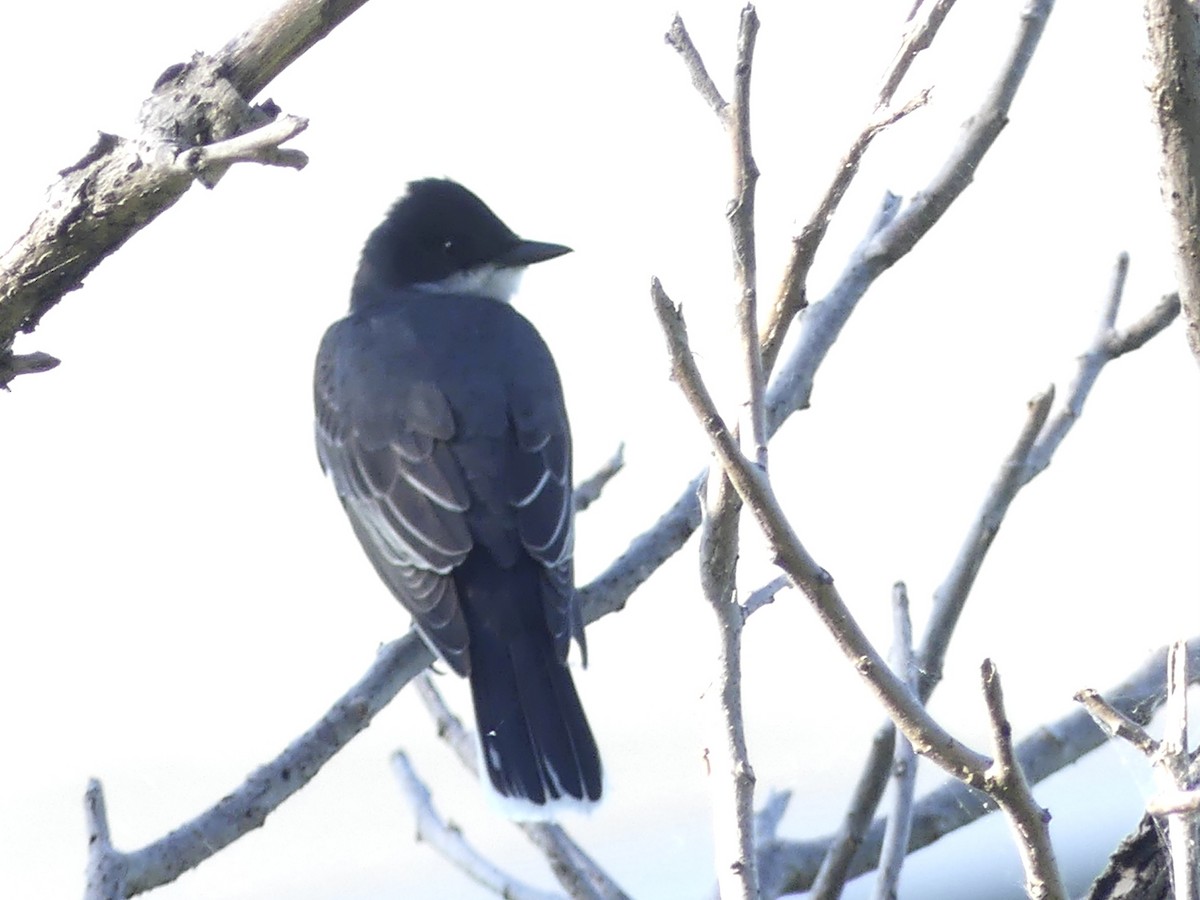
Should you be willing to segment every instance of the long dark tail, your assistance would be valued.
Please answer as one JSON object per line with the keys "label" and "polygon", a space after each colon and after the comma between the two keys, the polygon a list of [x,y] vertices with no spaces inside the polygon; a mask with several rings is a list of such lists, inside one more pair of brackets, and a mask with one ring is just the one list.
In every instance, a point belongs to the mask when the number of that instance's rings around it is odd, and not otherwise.
{"label": "long dark tail", "polygon": [[541,809],[558,802],[592,803],[600,799],[602,788],[601,765],[598,750],[567,666],[558,660],[549,635],[543,628],[540,633],[513,635],[507,640],[472,640],[470,681],[484,765],[493,788],[503,797],[528,802]]}

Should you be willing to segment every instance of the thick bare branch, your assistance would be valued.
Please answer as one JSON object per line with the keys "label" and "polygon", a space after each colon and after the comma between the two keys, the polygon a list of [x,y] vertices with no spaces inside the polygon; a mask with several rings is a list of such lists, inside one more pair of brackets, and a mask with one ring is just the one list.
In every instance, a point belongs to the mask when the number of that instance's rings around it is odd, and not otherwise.
{"label": "thick bare branch", "polygon": [[297,168],[304,164],[304,154],[277,146],[303,128],[303,119],[289,118],[281,125],[271,125],[280,111],[271,102],[253,108],[249,101],[282,70],[366,0],[292,0],[212,56],[197,54],[192,60],[169,67],[158,79],[150,96],[142,105],[140,134],[128,138],[105,133],[79,161],[60,171],[60,177],[48,190],[46,204],[22,236],[0,257],[0,387],[16,374],[45,370],[10,360],[16,334],[34,331],[44,314],[66,294],[81,287],[86,276],[135,233],[176,202],[197,179],[211,188],[232,162],[249,161]]}
{"label": "thick bare branch", "polygon": [[[372,667],[315,725],[289,745],[277,758],[258,769],[245,782],[205,812],[171,832],[167,836],[139,850],[122,854],[108,846],[90,866],[88,871],[103,872],[123,871],[124,894],[112,896],[131,897],[169,882],[204,861],[238,838],[264,824],[266,817],[285,800],[310,781],[328,760],[365,727],[405,684],[432,662],[432,654],[414,632],[383,647]],[[97,783],[89,791],[89,796],[100,796]]]}
{"label": "thick bare branch", "polygon": [[97,780],[91,779],[85,794],[85,816],[88,838],[88,853],[87,876],[84,900],[123,900],[129,895],[126,890],[127,863],[125,857],[113,850],[102,787]]}
{"label": "thick bare branch", "polygon": [[253,99],[277,76],[364,4],[368,0],[289,0],[228,43],[219,54],[227,68],[229,81],[246,99]]}
{"label": "thick bare branch", "polygon": [[1200,51],[1200,28],[1195,3],[1188,0],[1146,0],[1148,56],[1154,71],[1149,89],[1160,137],[1162,197],[1173,224],[1177,277],[1187,330],[1187,341],[1196,359],[1200,364],[1200,226],[1200,192],[1196,189],[1200,182],[1200,85],[1194,63]]}

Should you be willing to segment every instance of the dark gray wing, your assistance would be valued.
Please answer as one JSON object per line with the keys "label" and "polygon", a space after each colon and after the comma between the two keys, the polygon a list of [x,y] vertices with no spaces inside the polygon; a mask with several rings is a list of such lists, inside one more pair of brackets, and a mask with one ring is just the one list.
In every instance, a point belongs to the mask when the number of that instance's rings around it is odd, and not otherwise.
{"label": "dark gray wing", "polygon": [[[510,501],[516,510],[517,528],[523,548],[544,567],[541,580],[543,608],[559,659],[565,661],[572,637],[578,641],[586,665],[586,649],[582,619],[574,584],[573,563],[574,548],[571,440],[557,374],[547,352],[534,368],[535,376],[530,387],[517,386],[510,402],[510,414],[516,441],[512,461]],[[547,370],[538,378],[535,370],[543,367]]]}
{"label": "dark gray wing", "polygon": [[[424,636],[455,671],[465,675],[469,670],[467,629],[451,572],[464,560],[474,544],[464,515],[471,502],[465,475],[450,448],[455,426],[449,402],[419,371],[395,366],[391,352],[382,354],[369,342],[370,336],[349,319],[330,327],[319,350],[314,388],[317,450],[324,471],[331,476],[357,536],[380,576],[410,612]],[[401,356],[407,348],[402,345],[415,339],[402,330],[388,334],[389,350]]]}

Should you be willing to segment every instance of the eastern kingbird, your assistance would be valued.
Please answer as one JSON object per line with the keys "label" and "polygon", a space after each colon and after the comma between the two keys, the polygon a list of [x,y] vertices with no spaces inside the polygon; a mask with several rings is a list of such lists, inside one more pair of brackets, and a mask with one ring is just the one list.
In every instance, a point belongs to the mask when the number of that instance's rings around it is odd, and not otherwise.
{"label": "eastern kingbird", "polygon": [[574,582],[571,439],[560,380],[550,352],[533,326],[508,303],[526,266],[571,252],[569,247],[520,239],[473,193],[451,180],[415,181],[366,241],[352,289],[349,315],[328,328],[318,352],[315,377],[316,439],[321,466],[331,478],[356,535],[381,578],[412,616],[421,635],[446,665],[470,681],[484,768],[496,793],[516,802],[516,814],[543,815],[555,801],[588,803],[600,799],[602,783],[599,753],[566,664],[570,640],[575,639],[587,664],[583,624]]}

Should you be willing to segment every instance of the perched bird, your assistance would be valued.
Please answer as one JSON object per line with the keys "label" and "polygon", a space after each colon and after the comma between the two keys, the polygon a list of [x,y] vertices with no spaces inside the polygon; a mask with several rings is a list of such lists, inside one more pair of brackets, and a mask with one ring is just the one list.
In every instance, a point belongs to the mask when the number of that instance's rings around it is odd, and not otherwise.
{"label": "perched bird", "polygon": [[319,349],[315,377],[316,439],[320,464],[332,480],[356,535],[381,578],[412,616],[421,635],[448,667],[470,680],[483,766],[491,785],[514,815],[543,818],[554,804],[597,801],[603,790],[599,754],[566,663],[570,641],[576,640],[587,665],[583,623],[574,581],[571,439],[559,375],[549,350],[533,326],[508,303],[526,266],[571,252],[566,246],[519,239],[476,195],[451,180],[414,181],[367,240],[354,281],[348,316],[330,326]]}

